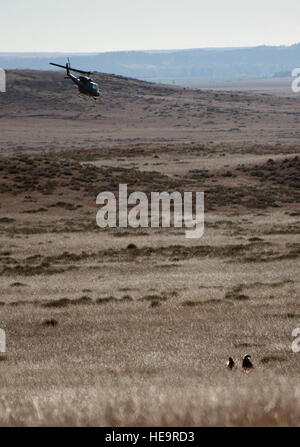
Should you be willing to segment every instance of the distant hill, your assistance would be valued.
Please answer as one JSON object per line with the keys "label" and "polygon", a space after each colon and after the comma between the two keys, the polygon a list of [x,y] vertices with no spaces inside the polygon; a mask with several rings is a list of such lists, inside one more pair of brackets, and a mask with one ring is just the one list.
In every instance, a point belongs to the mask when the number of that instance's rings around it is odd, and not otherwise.
{"label": "distant hill", "polygon": [[[76,87],[72,82],[64,79],[64,74],[56,71],[18,70],[6,70],[7,87],[6,93],[0,93],[0,153],[41,150],[90,149],[128,144],[165,143],[168,150],[168,142],[182,142],[182,152],[186,151],[184,143],[198,142],[200,152],[203,143],[220,144],[218,151],[221,158],[226,143],[237,143],[237,157],[241,147],[248,143],[255,144],[293,144],[293,152],[299,143],[300,133],[299,127],[300,107],[299,98],[294,94],[290,97],[279,97],[267,94],[255,94],[247,92],[203,90],[151,83],[135,79],[101,73],[92,76],[99,85],[102,93],[97,101],[80,96]],[[179,157],[178,163],[185,163]],[[118,152],[114,152],[117,161]],[[161,164],[160,160],[156,160],[157,164]],[[284,153],[283,145],[280,150]],[[261,152],[258,146],[257,153]]]}
{"label": "distant hill", "polygon": [[[70,54],[73,67],[120,75],[147,80],[169,80],[192,79],[229,80],[259,78],[268,78],[276,76],[280,73],[289,73],[293,69],[300,66],[300,43],[289,46],[261,46],[245,48],[213,48],[178,50],[146,51],[127,51],[86,54]],[[65,64],[67,55],[60,53],[0,53],[0,67],[7,69],[25,69],[50,70],[49,60],[61,64]]]}

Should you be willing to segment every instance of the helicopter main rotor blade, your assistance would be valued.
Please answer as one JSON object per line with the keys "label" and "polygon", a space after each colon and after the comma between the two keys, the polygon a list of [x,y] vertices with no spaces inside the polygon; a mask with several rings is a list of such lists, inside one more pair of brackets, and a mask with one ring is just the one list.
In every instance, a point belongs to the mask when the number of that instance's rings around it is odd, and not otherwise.
{"label": "helicopter main rotor blade", "polygon": [[[72,71],[84,74],[90,75],[92,73],[89,71],[84,71],[72,68],[69,64],[69,70]],[[65,66],[53,63],[48,63],[51,65],[66,69],[67,69],[68,66],[67,65]]]}
{"label": "helicopter main rotor blade", "polygon": [[76,72],[89,75],[92,73],[89,71],[84,71],[76,69],[69,67],[70,70]]}
{"label": "helicopter main rotor blade", "polygon": [[[77,71],[75,72],[89,75],[91,74],[91,71],[76,70],[76,68],[73,68],[69,66],[69,70],[72,71]],[[67,65],[61,65],[52,63],[54,62],[49,62],[50,65],[54,65],[56,67],[64,68],[66,70],[68,68]]]}
{"label": "helicopter main rotor blade", "polygon": [[48,63],[51,65],[66,69],[68,67],[66,66],[65,66],[53,63]]}

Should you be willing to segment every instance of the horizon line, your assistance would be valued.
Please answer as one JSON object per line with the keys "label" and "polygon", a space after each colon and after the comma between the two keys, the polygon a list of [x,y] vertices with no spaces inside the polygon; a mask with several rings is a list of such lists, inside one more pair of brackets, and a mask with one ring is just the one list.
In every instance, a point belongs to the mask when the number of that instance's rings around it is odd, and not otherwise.
{"label": "horizon line", "polygon": [[265,47],[286,47],[286,48],[298,45],[300,44],[300,42],[296,42],[288,45],[284,44],[273,45],[263,44],[254,45],[234,46],[223,46],[199,47],[177,48],[171,48],[149,49],[141,49],[119,50],[91,51],[81,51],[77,52],[73,51],[66,51],[46,50],[48,51],[38,50],[32,51],[22,50],[4,51],[0,50],[0,54],[53,54],[51,53],[66,55],[64,54],[83,55],[90,55],[110,53],[127,52],[178,52],[182,51],[203,50],[218,50],[233,49],[231,50],[239,49],[243,49]]}

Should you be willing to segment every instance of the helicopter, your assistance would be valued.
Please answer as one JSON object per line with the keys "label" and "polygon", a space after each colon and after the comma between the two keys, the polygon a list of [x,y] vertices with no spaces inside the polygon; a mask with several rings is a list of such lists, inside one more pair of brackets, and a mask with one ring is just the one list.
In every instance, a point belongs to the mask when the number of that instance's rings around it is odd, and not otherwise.
{"label": "helicopter", "polygon": [[[100,95],[100,89],[97,83],[95,83],[92,79],[88,77],[92,72],[88,72],[76,69],[71,68],[69,59],[65,66],[57,64],[51,62],[48,64],[55,66],[66,69],[67,75],[66,79],[71,79],[78,87],[79,92],[83,94],[92,97],[95,101]],[[71,71],[83,74],[88,76],[81,76],[77,77],[72,74]]]}

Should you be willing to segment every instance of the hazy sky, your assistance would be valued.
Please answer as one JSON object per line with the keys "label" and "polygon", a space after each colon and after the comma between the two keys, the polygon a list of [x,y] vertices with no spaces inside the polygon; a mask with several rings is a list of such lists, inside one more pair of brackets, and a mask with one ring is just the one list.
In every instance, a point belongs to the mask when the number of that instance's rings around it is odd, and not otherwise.
{"label": "hazy sky", "polygon": [[121,50],[191,48],[225,46],[247,46],[265,44],[274,45],[300,43],[300,0],[123,0],[0,0],[0,51],[51,51],[74,52],[95,52]]}

